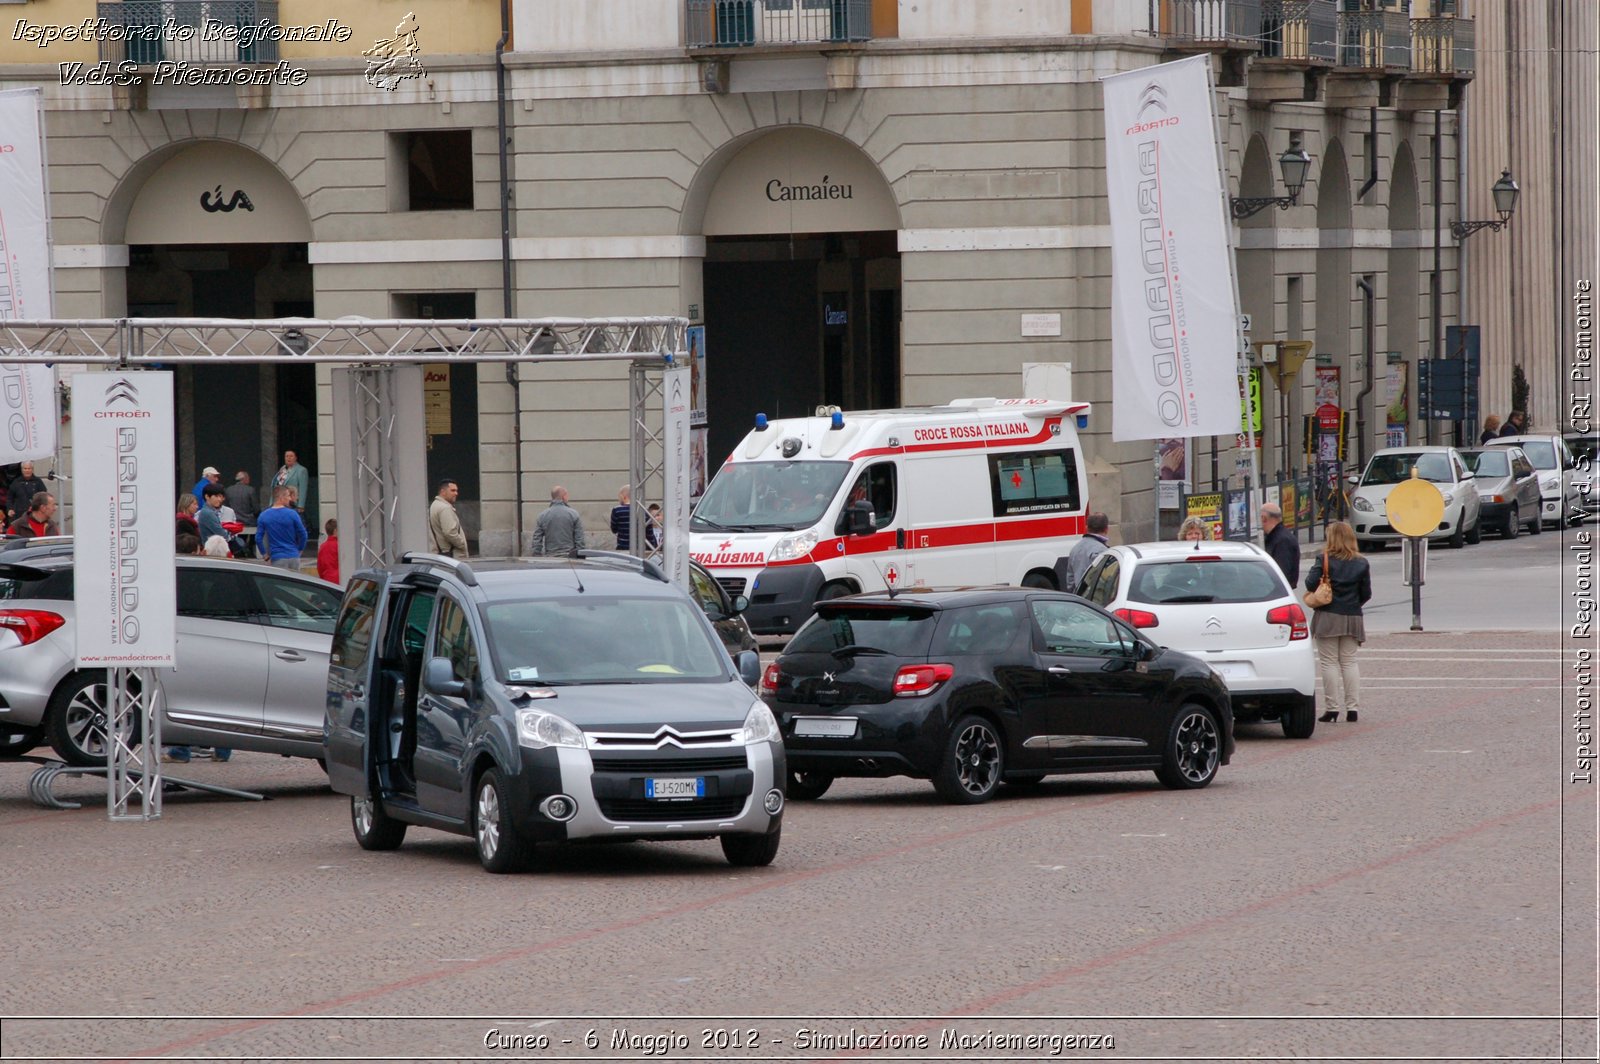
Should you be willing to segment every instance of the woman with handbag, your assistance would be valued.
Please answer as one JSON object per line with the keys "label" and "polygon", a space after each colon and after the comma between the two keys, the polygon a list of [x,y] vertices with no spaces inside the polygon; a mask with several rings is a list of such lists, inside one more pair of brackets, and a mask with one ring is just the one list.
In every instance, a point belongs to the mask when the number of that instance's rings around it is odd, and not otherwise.
{"label": "woman with handbag", "polygon": [[1336,721],[1342,706],[1348,722],[1357,722],[1359,707],[1359,672],[1355,660],[1357,648],[1365,639],[1363,606],[1371,597],[1370,563],[1360,555],[1354,532],[1348,523],[1336,520],[1327,526],[1325,551],[1315,560],[1307,577],[1305,602],[1314,609],[1310,633],[1315,638],[1319,668],[1327,710],[1317,719],[1325,724]]}

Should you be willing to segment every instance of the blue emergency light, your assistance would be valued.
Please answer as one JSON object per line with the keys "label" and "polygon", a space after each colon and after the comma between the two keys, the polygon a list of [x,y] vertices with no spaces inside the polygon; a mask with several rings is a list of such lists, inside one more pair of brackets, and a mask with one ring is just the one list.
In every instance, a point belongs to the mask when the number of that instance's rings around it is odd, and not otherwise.
{"label": "blue emergency light", "polygon": [[1080,413],[1076,415],[1076,427],[1081,430],[1088,428],[1088,415],[1084,413]]}
{"label": "blue emergency light", "polygon": [[831,415],[830,431],[835,430],[841,430],[844,426],[844,421],[842,412],[838,411],[834,411]]}
{"label": "blue emergency light", "polygon": [[758,413],[755,418],[755,431],[760,432],[766,431],[768,427],[768,416],[764,413]]}

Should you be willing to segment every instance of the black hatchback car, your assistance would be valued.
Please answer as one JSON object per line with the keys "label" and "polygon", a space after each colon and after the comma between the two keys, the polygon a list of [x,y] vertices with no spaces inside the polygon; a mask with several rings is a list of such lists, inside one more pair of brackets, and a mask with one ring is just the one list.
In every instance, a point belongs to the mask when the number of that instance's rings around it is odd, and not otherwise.
{"label": "black hatchback car", "polygon": [[1204,788],[1234,751],[1233,724],[1228,690],[1204,662],[1180,652],[1161,648],[1112,615],[1070,594],[1015,587],[851,596],[818,603],[817,612],[762,675],[761,694],[778,717],[786,752],[790,799],[820,798],[837,776],[930,778],[941,798],[964,805],[988,800],[1001,782],[1023,784],[1054,774],[1150,770],[1169,788]]}

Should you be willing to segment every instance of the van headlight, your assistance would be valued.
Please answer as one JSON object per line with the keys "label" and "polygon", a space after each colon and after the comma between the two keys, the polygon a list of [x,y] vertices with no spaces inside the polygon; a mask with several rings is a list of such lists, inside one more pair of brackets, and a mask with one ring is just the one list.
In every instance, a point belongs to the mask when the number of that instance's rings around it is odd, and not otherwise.
{"label": "van headlight", "polygon": [[516,713],[519,745],[533,749],[556,747],[586,748],[585,738],[581,730],[565,718],[535,709],[518,709]]}
{"label": "van headlight", "polygon": [[1374,508],[1371,503],[1365,497],[1357,496],[1351,501],[1354,509],[1364,512],[1373,512]]}
{"label": "van headlight", "polygon": [[818,543],[818,533],[814,530],[809,530],[782,538],[774,546],[768,556],[768,561],[787,561],[807,556]]}
{"label": "van headlight", "polygon": [[781,734],[777,720],[769,708],[763,702],[755,702],[748,713],[743,726],[742,739],[746,744],[761,742],[781,742]]}

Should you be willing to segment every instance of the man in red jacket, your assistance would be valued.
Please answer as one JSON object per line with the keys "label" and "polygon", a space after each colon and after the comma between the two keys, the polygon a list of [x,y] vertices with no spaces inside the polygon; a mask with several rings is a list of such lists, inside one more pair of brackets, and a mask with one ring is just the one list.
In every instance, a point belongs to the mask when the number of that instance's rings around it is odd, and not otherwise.
{"label": "man in red jacket", "polygon": [[57,509],[57,502],[49,492],[37,492],[30,498],[28,512],[13,522],[7,530],[10,535],[22,537],[50,536],[59,535],[59,529],[53,519]]}

